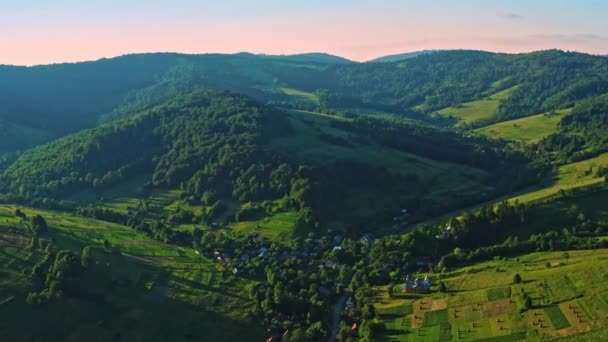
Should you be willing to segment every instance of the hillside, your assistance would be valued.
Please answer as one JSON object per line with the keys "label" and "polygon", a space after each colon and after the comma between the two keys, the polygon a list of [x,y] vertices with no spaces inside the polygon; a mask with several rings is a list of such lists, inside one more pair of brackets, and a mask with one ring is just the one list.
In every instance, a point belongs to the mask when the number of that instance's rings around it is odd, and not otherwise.
{"label": "hillside", "polygon": [[[447,287],[443,294],[423,295],[409,295],[401,292],[401,288],[396,286],[388,297],[386,287],[376,289],[377,296],[374,302],[381,318],[386,324],[386,338],[390,341],[455,341],[459,340],[474,341],[486,339],[512,341],[539,341],[574,335],[594,329],[602,329],[608,317],[606,291],[604,279],[607,249],[591,251],[537,253],[476,264],[434,277],[433,281],[440,281]],[[531,298],[530,309],[525,309],[525,298]],[[524,280],[518,283],[512,280],[517,273]]]}
{"label": "hillside", "polygon": [[[0,152],[9,152],[30,147],[60,136],[96,126],[102,118],[121,116],[114,111],[124,112],[124,107],[138,101],[162,100],[180,92],[202,87],[227,90],[245,94],[265,103],[286,107],[314,111],[351,113],[380,112],[432,122],[430,115],[435,111],[485,99],[490,95],[517,86],[508,99],[501,99],[499,109],[492,109],[491,123],[571,107],[575,102],[608,92],[608,59],[597,56],[557,51],[545,51],[528,54],[507,55],[476,51],[455,51],[436,52],[397,62],[377,63],[349,63],[333,56],[321,54],[308,54],[288,56],[268,56],[243,53],[231,55],[215,54],[189,55],[168,53],[130,55],[91,62],[29,67],[0,66],[0,115],[3,125],[21,130],[20,141],[2,145]],[[2,140],[11,139],[7,134]]]}
{"label": "hillside", "polygon": [[[270,338],[287,342],[348,341],[549,340],[561,337],[602,336],[608,323],[608,287],[604,286],[608,239],[608,59],[597,56],[553,50],[524,54],[504,54],[458,50],[395,56],[374,63],[357,63],[322,53],[281,56],[248,54],[142,54],[97,61],[26,68],[0,66],[0,315],[0,331],[11,340],[205,340],[254,341]],[[402,283],[428,275],[434,283],[420,293],[402,293]]]}
{"label": "hillside", "polygon": [[499,138],[515,142],[526,144],[531,144],[538,143],[540,140],[558,132],[559,124],[563,117],[571,113],[571,109],[566,109],[532,116],[524,118],[502,122],[476,129],[474,132],[492,138]]}
{"label": "hillside", "polygon": [[380,63],[395,62],[404,60],[416,57],[421,55],[430,54],[440,50],[421,50],[423,51],[418,51],[398,54],[382,56],[368,61],[366,62],[371,63]]}
{"label": "hillside", "polygon": [[[391,218],[403,207],[410,208],[418,219],[482,200],[533,181],[533,172],[527,170],[523,157],[505,152],[500,144],[494,146],[486,140],[464,138],[453,132],[396,121],[372,118],[345,119],[305,112],[286,113],[259,104],[242,96],[211,91],[186,93],[121,120],[68,136],[24,153],[0,175],[2,190],[23,200],[41,203],[41,199],[68,200],[77,205],[93,204],[97,199],[136,196],[143,200],[151,189],[182,189],[181,198],[196,208],[193,212],[180,209],[176,223],[209,223],[221,220],[233,221],[236,215],[258,217],[271,208],[273,212],[298,212],[293,227],[315,226],[322,221],[337,229],[362,229],[370,226],[389,226]],[[137,178],[137,192],[124,186]],[[506,177],[510,172],[518,172],[519,178]],[[484,191],[492,186],[492,194]]]}

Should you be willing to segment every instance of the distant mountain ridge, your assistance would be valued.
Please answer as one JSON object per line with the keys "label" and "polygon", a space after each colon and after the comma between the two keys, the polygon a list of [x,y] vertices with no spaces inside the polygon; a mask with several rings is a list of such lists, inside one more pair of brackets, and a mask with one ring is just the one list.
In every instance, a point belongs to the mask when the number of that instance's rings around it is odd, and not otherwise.
{"label": "distant mountain ridge", "polygon": [[325,53],[315,52],[311,53],[307,53],[288,55],[272,55],[258,54],[255,56],[263,57],[280,59],[284,59],[293,61],[306,62],[313,62],[333,64],[346,64],[355,63],[354,61],[338,56]]}
{"label": "distant mountain ridge", "polygon": [[420,50],[422,51],[417,51],[405,53],[384,56],[380,57],[367,61],[369,63],[387,63],[400,61],[416,57],[421,55],[425,55],[434,53],[443,50]]}

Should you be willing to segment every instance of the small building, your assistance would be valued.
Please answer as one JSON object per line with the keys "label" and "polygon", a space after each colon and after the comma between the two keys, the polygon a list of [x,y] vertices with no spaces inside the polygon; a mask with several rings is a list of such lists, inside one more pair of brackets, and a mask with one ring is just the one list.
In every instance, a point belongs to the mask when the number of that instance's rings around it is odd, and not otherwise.
{"label": "small building", "polygon": [[432,280],[426,275],[424,279],[416,278],[412,280],[410,275],[408,275],[405,282],[402,286],[402,292],[410,293],[414,293],[427,294],[431,292]]}
{"label": "small building", "polygon": [[266,247],[261,247],[259,250],[260,254],[258,255],[261,257],[265,256],[269,251]]}
{"label": "small building", "polygon": [[370,233],[366,233],[368,234],[364,234],[359,240],[360,243],[366,244],[371,243],[374,239],[374,235]]}

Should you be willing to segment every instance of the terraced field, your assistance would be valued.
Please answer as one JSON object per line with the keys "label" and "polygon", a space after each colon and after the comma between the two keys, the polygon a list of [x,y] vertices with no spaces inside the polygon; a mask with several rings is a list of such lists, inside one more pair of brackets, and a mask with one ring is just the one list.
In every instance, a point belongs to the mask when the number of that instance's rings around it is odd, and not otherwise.
{"label": "terraced field", "polygon": [[[601,331],[608,321],[608,249],[585,251],[569,251],[567,259],[563,252],[536,253],[514,258],[481,263],[448,273],[431,275],[436,284],[440,280],[444,282],[448,291],[444,295],[433,291],[431,295],[408,294],[400,292],[400,286],[396,286],[391,297],[387,295],[386,287],[377,288],[376,307],[387,326],[385,338],[390,341],[495,341],[542,340],[568,336],[587,331]],[[532,306],[529,310],[522,307],[522,296],[525,292],[532,300]],[[517,284],[513,283],[514,273],[519,273],[524,281]]]}

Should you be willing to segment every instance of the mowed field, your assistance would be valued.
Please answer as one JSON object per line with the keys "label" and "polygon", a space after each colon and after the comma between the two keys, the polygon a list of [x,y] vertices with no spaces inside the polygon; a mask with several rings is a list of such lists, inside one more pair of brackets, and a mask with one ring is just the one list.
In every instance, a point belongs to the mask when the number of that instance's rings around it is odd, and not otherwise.
{"label": "mowed field", "polygon": [[[436,293],[425,295],[401,293],[399,284],[394,288],[392,297],[388,297],[386,287],[378,287],[374,305],[387,325],[385,337],[387,341],[538,341],[570,336],[584,332],[601,331],[608,323],[608,250],[604,250],[534,253],[516,258],[490,261],[459,269],[449,273],[430,275],[436,285],[441,279],[449,291],[444,294]],[[522,295],[524,291],[532,300],[532,307],[528,310],[522,310]],[[513,275],[519,273],[524,281],[518,284],[513,284]]]}
{"label": "mowed field", "polygon": [[604,167],[608,166],[608,152],[593,158],[578,162],[564,165],[559,167],[557,174],[554,178],[545,182],[545,185],[537,189],[530,189],[523,194],[512,197],[508,200],[525,203],[537,201],[557,194],[561,191],[584,187],[605,182],[605,177],[597,177],[597,171],[599,167]]}
{"label": "mowed field", "polygon": [[474,130],[475,133],[495,139],[502,139],[521,143],[530,144],[535,143],[557,131],[558,125],[562,118],[570,113],[572,109],[566,109],[550,113],[546,113],[523,118],[509,121],[502,122]]}
{"label": "mowed field", "polygon": [[436,115],[447,117],[452,117],[458,120],[458,125],[466,124],[470,124],[482,121],[490,120],[494,118],[498,112],[500,101],[509,97],[514,90],[518,88],[516,86],[493,94],[483,99],[464,103],[460,105],[451,107],[445,108],[434,113]]}
{"label": "mowed field", "polygon": [[306,100],[315,103],[319,103],[319,98],[316,94],[304,91],[291,88],[280,88],[280,91],[285,94],[291,96]]}
{"label": "mowed field", "polygon": [[[71,341],[93,340],[98,341],[116,339],[118,335],[121,340],[176,340],[229,338],[233,340],[249,341],[252,337],[260,341],[266,334],[251,323],[247,314],[249,303],[244,288],[252,281],[225,274],[220,264],[195,254],[193,250],[164,244],[137,232],[126,226],[74,216],[67,213],[21,208],[29,216],[41,214],[49,224],[48,239],[52,239],[57,249],[69,249],[79,253],[86,246],[92,246],[94,263],[86,273],[87,296],[68,297],[65,301],[44,304],[44,310],[24,304],[29,288],[29,271],[42,255],[25,247],[29,242],[28,227],[15,216],[16,206],[2,205],[0,211],[0,315],[4,317],[0,325],[3,337],[7,340],[36,340],[43,339]],[[103,240],[108,240],[112,248],[112,254],[103,248]]]}

